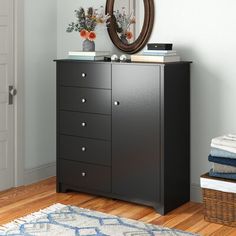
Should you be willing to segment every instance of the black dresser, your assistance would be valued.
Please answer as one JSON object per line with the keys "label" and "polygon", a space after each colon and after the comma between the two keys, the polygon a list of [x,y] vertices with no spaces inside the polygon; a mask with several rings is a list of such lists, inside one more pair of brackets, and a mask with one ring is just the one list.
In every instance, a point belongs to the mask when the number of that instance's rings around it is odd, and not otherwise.
{"label": "black dresser", "polygon": [[57,188],[57,192],[79,191],[153,206],[159,213],[164,214],[189,201],[190,187],[190,62],[184,62],[161,64],[93,62],[84,62],[72,60],[57,60]]}

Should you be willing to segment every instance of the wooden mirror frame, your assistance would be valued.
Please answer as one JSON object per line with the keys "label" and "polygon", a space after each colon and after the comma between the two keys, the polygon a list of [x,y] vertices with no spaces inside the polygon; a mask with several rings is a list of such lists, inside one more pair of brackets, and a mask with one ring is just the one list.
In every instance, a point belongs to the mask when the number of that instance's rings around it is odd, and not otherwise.
{"label": "wooden mirror frame", "polygon": [[116,19],[114,15],[113,14],[114,4],[115,0],[107,0],[106,3],[106,13],[107,13],[111,16],[110,20],[110,24],[108,27],[108,32],[111,39],[113,43],[117,48],[126,53],[131,54],[135,53],[143,49],[146,45],[152,32],[153,27],[154,23],[154,0],[143,0],[144,4],[144,20],[141,32],[138,37],[133,43],[129,44],[124,44],[119,37],[116,31],[115,24]]}

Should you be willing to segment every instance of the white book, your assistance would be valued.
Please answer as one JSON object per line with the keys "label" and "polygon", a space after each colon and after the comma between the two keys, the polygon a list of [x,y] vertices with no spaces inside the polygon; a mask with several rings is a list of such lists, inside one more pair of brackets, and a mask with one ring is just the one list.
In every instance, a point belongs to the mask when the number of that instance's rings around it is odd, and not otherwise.
{"label": "white book", "polygon": [[142,55],[158,56],[175,56],[178,54],[176,53],[163,53],[149,52],[143,52]]}
{"label": "white book", "polygon": [[180,56],[157,56],[143,55],[137,54],[139,55],[131,55],[131,61],[138,62],[175,62],[180,61]]}
{"label": "white book", "polygon": [[108,51],[93,51],[89,52],[79,51],[69,51],[68,54],[70,56],[108,56],[112,54]]}
{"label": "white book", "polygon": [[74,60],[89,61],[98,61],[102,60],[102,61],[104,60],[104,56],[79,56],[71,55],[67,57],[69,58],[68,59]]}
{"label": "white book", "polygon": [[176,55],[177,51],[175,50],[145,50],[142,52],[146,54],[147,52],[147,54],[151,53],[155,54],[153,53],[158,54],[174,54],[175,53]]}
{"label": "white book", "polygon": [[147,52],[145,51],[141,54],[144,55],[148,55],[153,56],[151,55],[156,56],[174,56],[178,54],[175,52],[164,53],[160,52],[155,52],[149,51]]}

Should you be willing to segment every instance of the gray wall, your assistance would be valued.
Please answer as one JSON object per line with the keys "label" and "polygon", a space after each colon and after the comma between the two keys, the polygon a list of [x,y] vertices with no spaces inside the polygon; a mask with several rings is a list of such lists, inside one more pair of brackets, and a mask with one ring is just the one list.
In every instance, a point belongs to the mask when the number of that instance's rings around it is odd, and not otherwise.
{"label": "gray wall", "polygon": [[55,161],[55,94],[55,66],[52,60],[56,58],[57,51],[56,48],[57,37],[56,32],[57,26],[56,15],[57,17],[56,0],[25,0],[25,20],[24,24],[25,30],[25,42],[24,46],[25,50],[25,66],[24,70],[25,80],[25,158],[25,169],[32,169]]}

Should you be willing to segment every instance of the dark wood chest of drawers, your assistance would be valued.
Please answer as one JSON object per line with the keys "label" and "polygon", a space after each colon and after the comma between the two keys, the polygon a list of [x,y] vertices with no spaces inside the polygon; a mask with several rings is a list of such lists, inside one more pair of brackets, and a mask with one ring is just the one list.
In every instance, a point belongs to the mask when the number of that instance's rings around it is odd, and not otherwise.
{"label": "dark wood chest of drawers", "polygon": [[189,184],[190,143],[189,132],[190,124],[189,120],[190,114],[190,63],[186,62],[162,64],[122,63],[96,62],[86,62],[67,60],[57,60],[57,192],[64,192],[72,190],[90,193],[135,202],[152,206],[160,213],[164,214],[189,200]]}

